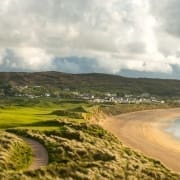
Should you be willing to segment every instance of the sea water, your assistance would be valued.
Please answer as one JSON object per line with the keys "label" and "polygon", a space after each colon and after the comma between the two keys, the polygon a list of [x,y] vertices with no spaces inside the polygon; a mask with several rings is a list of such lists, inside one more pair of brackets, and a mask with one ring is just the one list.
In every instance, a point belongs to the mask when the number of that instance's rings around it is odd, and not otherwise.
{"label": "sea water", "polygon": [[170,124],[170,126],[165,130],[170,133],[177,138],[179,138],[180,140],[180,118],[177,119]]}

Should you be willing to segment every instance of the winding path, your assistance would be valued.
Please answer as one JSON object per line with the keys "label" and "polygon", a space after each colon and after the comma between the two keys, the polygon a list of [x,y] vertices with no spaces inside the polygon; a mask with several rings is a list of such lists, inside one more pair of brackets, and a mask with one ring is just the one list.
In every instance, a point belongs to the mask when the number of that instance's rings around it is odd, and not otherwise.
{"label": "winding path", "polygon": [[107,117],[101,124],[104,128],[110,131],[116,135],[125,144],[142,152],[147,155],[160,160],[164,164],[171,169],[177,172],[180,172],[180,140],[175,139],[169,134],[164,131],[164,128],[167,127],[170,122],[180,116],[180,108],[176,108],[178,109],[151,110],[126,114],[124,114],[110,118]]}
{"label": "winding path", "polygon": [[48,153],[44,146],[38,142],[32,139],[28,138],[20,137],[31,147],[33,154],[33,159],[32,163],[29,168],[29,170],[35,170],[48,165]]}

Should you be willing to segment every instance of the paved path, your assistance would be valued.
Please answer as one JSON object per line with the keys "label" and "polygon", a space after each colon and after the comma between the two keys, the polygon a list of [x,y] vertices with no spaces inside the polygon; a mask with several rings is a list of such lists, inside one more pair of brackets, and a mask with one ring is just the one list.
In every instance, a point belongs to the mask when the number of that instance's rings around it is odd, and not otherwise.
{"label": "paved path", "polygon": [[28,138],[20,137],[31,147],[33,154],[33,159],[32,163],[29,168],[29,170],[35,170],[48,165],[48,155],[47,151],[43,145],[36,141],[32,139]]}

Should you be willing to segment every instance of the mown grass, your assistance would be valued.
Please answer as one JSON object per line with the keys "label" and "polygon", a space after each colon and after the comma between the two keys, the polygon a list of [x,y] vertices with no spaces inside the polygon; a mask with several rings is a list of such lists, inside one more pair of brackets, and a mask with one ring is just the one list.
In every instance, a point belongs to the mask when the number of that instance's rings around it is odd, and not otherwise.
{"label": "mown grass", "polygon": [[[49,103],[46,101],[40,101],[39,103],[35,104],[32,105],[32,102],[28,104],[27,103],[23,106],[19,106],[18,104],[14,104],[10,106],[6,105],[6,106],[0,108],[0,128],[7,128],[25,126],[30,126],[36,123],[47,121],[55,119],[62,117],[63,118],[68,118],[72,120],[84,119],[79,111],[86,108],[89,112],[92,109],[91,105],[87,103],[83,102],[79,103],[73,102],[75,103],[69,102],[60,102],[57,104],[53,103]],[[45,126],[48,127],[49,125]]]}

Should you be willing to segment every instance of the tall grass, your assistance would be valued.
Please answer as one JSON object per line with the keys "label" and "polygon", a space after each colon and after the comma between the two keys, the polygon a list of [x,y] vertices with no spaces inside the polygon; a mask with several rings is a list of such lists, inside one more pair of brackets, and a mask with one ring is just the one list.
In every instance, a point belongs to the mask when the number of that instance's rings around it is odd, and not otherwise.
{"label": "tall grass", "polygon": [[0,131],[0,168],[0,172],[10,170],[21,170],[26,168],[30,165],[32,158],[32,152],[30,147],[21,139],[14,135],[4,132]]}
{"label": "tall grass", "polygon": [[[60,179],[58,178],[67,179],[116,179],[155,179],[159,180],[163,179],[172,180],[180,179],[180,175],[175,174],[163,166],[160,162],[147,157],[142,154],[124,146],[118,139],[97,125],[92,125],[88,123],[82,123],[70,122],[66,120],[58,120],[56,125],[60,128],[57,130],[44,130],[44,131],[25,129],[9,129],[8,131],[35,139],[43,144],[47,148],[49,155],[49,165],[45,168],[31,172],[27,172],[16,174],[18,178],[24,177],[29,178],[42,179],[46,177],[50,179]],[[10,175],[14,177],[14,174]]]}

